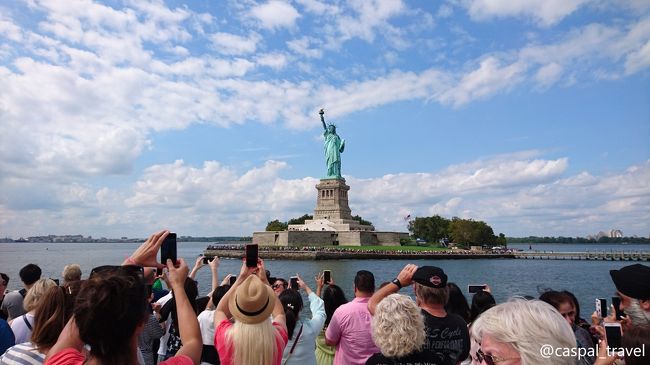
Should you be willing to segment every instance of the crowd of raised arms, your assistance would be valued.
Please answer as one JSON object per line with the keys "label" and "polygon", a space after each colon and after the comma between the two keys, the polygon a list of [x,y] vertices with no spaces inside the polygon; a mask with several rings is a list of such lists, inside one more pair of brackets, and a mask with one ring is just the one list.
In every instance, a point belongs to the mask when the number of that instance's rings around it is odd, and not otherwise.
{"label": "crowd of raised arms", "polygon": [[[33,264],[25,265],[18,274],[25,289],[5,292],[10,276],[1,272],[0,364],[95,364],[99,365],[208,364],[267,365],[292,364],[390,364],[435,365],[477,364],[500,365],[650,364],[650,267],[640,263],[609,271],[621,302],[619,312],[610,307],[605,318],[596,311],[585,320],[581,315],[578,301],[571,292],[546,290],[539,298],[521,297],[497,304],[488,287],[479,288],[468,303],[462,291],[449,280],[443,269],[432,266],[406,265],[393,280],[376,287],[373,272],[358,270],[354,279],[354,298],[347,298],[331,277],[326,282],[322,272],[314,280],[315,292],[298,274],[293,286],[284,278],[273,278],[261,258],[253,265],[244,261],[234,281],[229,274],[219,282],[219,257],[206,262],[200,256],[191,272],[183,259],[160,263],[157,259],[161,244],[170,232],[162,231],[151,236],[120,265],[95,267],[83,281],[80,265],[67,265],[63,270],[63,283],[41,278],[41,269]],[[210,294],[201,298],[194,275],[203,266],[208,266],[213,274]],[[307,298],[311,315],[300,315],[305,306],[303,297]],[[607,338],[621,342],[608,347]]]}

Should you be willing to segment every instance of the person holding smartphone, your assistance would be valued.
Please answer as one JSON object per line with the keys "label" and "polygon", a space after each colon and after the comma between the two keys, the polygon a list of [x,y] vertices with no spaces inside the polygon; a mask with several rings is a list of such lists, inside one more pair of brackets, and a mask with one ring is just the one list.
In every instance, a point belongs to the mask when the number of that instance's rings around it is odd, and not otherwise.
{"label": "person holding smartphone", "polygon": [[289,337],[289,341],[284,351],[282,359],[282,363],[286,365],[293,364],[316,364],[316,359],[314,349],[314,345],[317,337],[322,330],[326,317],[325,309],[323,300],[315,294],[305,282],[296,273],[298,288],[304,291],[308,296],[312,318],[307,321],[300,319],[300,314],[303,308],[303,302],[301,294],[296,290],[285,290],[280,294],[279,299],[284,308],[287,320],[287,328]]}
{"label": "person holding smartphone", "polygon": [[[157,260],[158,252],[169,231],[164,230],[151,236],[120,266],[104,266],[93,269],[89,278],[83,283],[77,298],[74,310],[74,318],[67,322],[56,343],[50,350],[46,359],[45,365],[81,365],[85,363],[102,364],[137,364],[137,338],[139,326],[143,325],[147,315],[146,306],[147,301],[142,267],[163,267]],[[184,284],[189,270],[184,260],[180,259],[177,263],[177,268],[171,260],[166,261],[170,284],[175,293],[178,314],[180,335],[183,345],[174,358],[158,364],[163,365],[193,365],[200,361],[202,342],[196,315],[184,291]],[[82,352],[86,344],[90,346],[89,352]]]}

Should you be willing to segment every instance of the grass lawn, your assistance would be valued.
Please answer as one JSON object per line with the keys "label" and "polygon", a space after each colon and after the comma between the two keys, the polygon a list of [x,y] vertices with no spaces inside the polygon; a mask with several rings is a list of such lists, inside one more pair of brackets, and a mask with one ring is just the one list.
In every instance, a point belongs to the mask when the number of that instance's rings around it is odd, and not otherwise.
{"label": "grass lawn", "polygon": [[343,248],[361,250],[389,251],[441,251],[445,251],[449,249],[445,248],[435,247],[421,246],[322,246],[325,248]]}

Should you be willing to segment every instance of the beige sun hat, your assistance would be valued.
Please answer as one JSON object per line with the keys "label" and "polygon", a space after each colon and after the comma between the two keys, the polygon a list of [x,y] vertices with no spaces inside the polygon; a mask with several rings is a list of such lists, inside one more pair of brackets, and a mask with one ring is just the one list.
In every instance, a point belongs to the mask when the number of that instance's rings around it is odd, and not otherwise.
{"label": "beige sun hat", "polygon": [[237,321],[248,324],[254,324],[262,322],[270,317],[273,310],[277,299],[271,287],[265,284],[255,275],[252,275],[247,278],[236,289],[234,295],[231,295],[228,303],[230,312]]}

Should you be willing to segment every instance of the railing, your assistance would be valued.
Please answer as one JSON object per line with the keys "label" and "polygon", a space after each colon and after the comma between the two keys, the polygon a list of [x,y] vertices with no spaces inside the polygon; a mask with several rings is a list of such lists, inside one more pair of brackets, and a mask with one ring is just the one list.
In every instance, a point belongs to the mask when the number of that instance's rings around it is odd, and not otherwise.
{"label": "railing", "polygon": [[533,251],[531,252],[515,252],[514,254],[515,258],[521,259],[562,260],[598,260],[621,261],[650,261],[650,252],[633,251],[635,252],[602,251],[568,252],[538,251]]}

